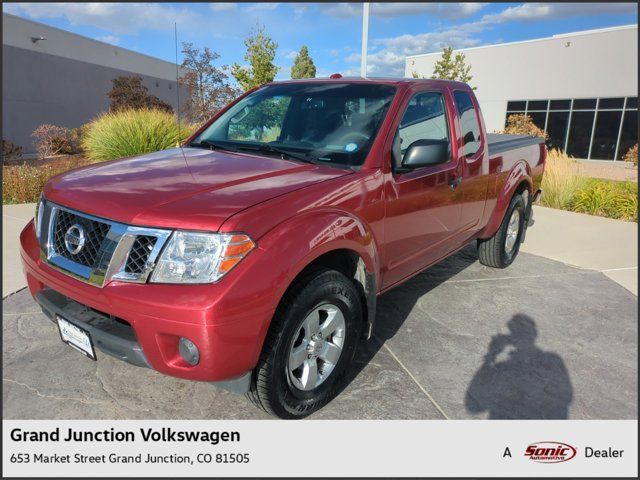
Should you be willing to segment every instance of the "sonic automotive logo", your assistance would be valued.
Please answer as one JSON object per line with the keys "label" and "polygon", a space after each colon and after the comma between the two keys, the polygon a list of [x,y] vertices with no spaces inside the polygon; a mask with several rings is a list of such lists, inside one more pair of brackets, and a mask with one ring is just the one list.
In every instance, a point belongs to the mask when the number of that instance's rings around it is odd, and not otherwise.
{"label": "sonic automotive logo", "polygon": [[530,444],[525,451],[525,456],[531,460],[540,463],[558,463],[567,461],[572,459],[576,456],[577,450],[572,446],[565,443],[559,442],[544,441]]}

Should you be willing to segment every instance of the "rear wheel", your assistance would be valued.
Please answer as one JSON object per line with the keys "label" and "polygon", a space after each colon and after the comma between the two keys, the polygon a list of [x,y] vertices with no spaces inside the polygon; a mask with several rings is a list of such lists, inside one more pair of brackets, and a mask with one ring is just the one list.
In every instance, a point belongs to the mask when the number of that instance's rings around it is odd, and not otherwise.
{"label": "rear wheel", "polygon": [[484,265],[496,268],[506,268],[514,261],[519,251],[525,227],[526,215],[526,208],[525,201],[522,195],[516,194],[513,198],[506,212],[500,227],[496,233],[489,239],[478,239],[478,254],[480,262]]}
{"label": "rear wheel", "polygon": [[269,413],[282,418],[302,418],[318,410],[333,398],[343,382],[346,371],[353,358],[362,327],[362,311],[359,295],[352,281],[338,271],[320,267],[312,269],[294,284],[285,296],[277,310],[268,333],[258,365],[255,370],[248,396],[251,401]]}

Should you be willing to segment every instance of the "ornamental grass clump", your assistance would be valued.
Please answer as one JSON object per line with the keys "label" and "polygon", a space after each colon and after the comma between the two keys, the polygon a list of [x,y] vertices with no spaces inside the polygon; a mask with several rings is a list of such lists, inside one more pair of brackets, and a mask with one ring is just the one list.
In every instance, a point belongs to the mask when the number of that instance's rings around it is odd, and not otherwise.
{"label": "ornamental grass clump", "polygon": [[570,209],[575,195],[585,178],[580,173],[579,165],[577,161],[560,150],[556,149],[552,149],[548,153],[542,184],[543,194],[541,200],[541,204],[548,207],[560,209]]}
{"label": "ornamental grass clump", "polygon": [[106,113],[91,122],[87,125],[83,139],[83,148],[88,158],[95,161],[108,160],[143,154],[175,147],[178,141],[184,141],[196,128],[192,125],[179,125],[174,115],[165,111],[154,109],[131,109],[121,111]]}
{"label": "ornamental grass clump", "polygon": [[628,181],[623,182],[598,179],[587,179],[582,184],[577,191],[571,205],[572,211],[583,213],[617,219],[637,222],[638,214],[638,187],[637,183]]}

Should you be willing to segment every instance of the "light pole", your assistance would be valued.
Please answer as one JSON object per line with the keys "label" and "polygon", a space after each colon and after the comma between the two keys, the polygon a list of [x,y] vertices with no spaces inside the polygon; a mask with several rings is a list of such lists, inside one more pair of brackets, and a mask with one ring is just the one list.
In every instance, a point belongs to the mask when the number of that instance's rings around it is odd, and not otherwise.
{"label": "light pole", "polygon": [[361,77],[367,77],[367,55],[368,35],[369,13],[370,4],[367,2],[363,4],[363,15],[362,38],[361,65]]}

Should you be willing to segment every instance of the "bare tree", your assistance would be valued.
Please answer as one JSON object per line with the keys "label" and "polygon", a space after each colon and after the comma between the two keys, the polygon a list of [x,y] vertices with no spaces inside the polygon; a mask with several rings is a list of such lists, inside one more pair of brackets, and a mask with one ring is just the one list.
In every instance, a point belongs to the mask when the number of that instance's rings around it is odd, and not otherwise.
{"label": "bare tree", "polygon": [[239,95],[240,91],[232,86],[229,82],[229,77],[226,72],[229,68],[226,66],[218,67],[213,64],[220,56],[207,47],[201,49],[188,42],[182,42],[182,52],[184,56],[181,66],[184,73],[179,79],[179,84],[187,88],[187,98],[182,109],[188,120],[193,123],[201,123],[205,122],[232,100]]}

